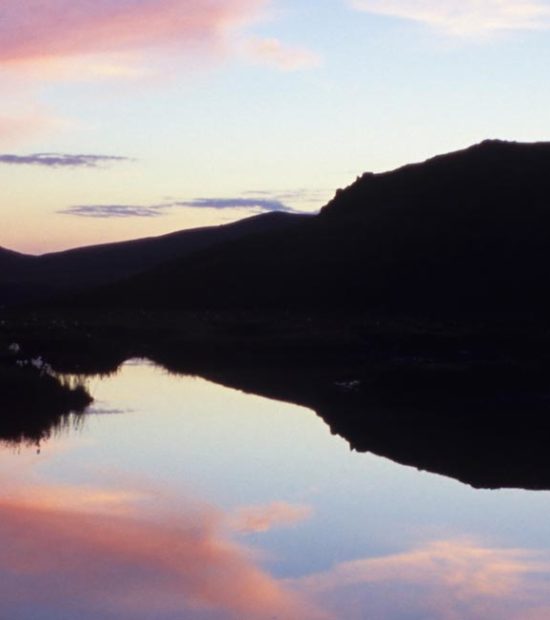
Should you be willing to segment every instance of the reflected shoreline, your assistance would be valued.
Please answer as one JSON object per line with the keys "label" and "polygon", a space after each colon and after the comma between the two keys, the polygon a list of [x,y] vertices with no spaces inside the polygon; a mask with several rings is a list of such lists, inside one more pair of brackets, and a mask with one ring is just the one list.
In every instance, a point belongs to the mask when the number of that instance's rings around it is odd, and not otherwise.
{"label": "reflected shoreline", "polygon": [[[495,377],[494,369],[486,370],[486,385],[480,386],[482,370],[472,374],[445,369],[389,368],[322,366],[282,366],[239,363],[233,358],[224,362],[219,355],[213,365],[159,355],[149,360],[174,374],[197,376],[229,388],[309,408],[325,421],[331,433],[343,437],[353,450],[371,453],[388,458],[395,462],[450,477],[476,488],[520,488],[534,490],[550,490],[550,456],[547,450],[550,433],[549,402],[545,393],[509,387],[507,394],[492,392],[491,380],[510,381],[503,370]],[[29,430],[13,436],[16,441],[21,437],[36,437]],[[54,427],[67,420],[67,416],[54,419]],[[47,433],[41,432],[37,439],[46,437]]]}
{"label": "reflected shoreline", "polygon": [[[548,494],[477,493],[440,479],[350,454],[309,411],[254,398],[188,376],[202,376],[243,390],[297,399],[325,414],[321,407],[333,404],[335,414],[365,415],[364,406],[382,391],[382,371],[374,375],[345,375],[341,365],[295,363],[295,369],[218,357],[215,364],[182,359],[181,353],[164,351],[164,367],[142,359],[130,359],[110,378],[89,381],[95,388],[98,406],[126,408],[132,415],[90,420],[89,433],[53,438],[43,457],[5,458],[0,534],[6,550],[1,568],[4,612],[29,618],[75,617],[75,600],[87,619],[160,618],[267,620],[271,618],[313,620],[360,619],[368,616],[399,620],[412,615],[442,619],[454,612],[462,619],[531,617],[548,599],[547,527],[530,536],[542,522]],[[465,515],[455,515],[456,502],[465,506]],[[504,508],[511,517],[496,523]],[[480,524],[475,520],[476,512],[485,514]],[[526,601],[521,594],[528,590],[533,598]],[[399,497],[405,483],[411,492]]]}
{"label": "reflected shoreline", "polygon": [[21,367],[0,359],[0,394],[2,415],[0,419],[0,442],[20,444],[35,444],[39,446],[42,441],[47,439],[52,433],[76,423],[93,400],[82,382],[65,379],[48,370],[47,372],[33,367]]}
{"label": "reflected shoreline", "polygon": [[[481,328],[484,337],[415,333],[416,326],[388,327],[349,323],[347,336],[327,320],[322,326],[304,317],[291,325],[273,322],[271,332],[266,331],[266,325],[191,317],[186,323],[181,317],[154,318],[149,325],[143,317],[112,317],[109,327],[103,317],[65,319],[28,318],[3,323],[11,341],[17,339],[27,356],[41,354],[52,365],[56,373],[83,376],[113,374],[127,359],[146,358],[175,374],[196,375],[222,385],[269,398],[309,407],[328,424],[332,433],[344,437],[354,450],[376,454],[406,465],[448,476],[477,488],[499,488],[550,489],[550,364],[540,353],[540,344],[521,333],[504,341],[498,331],[492,335]],[[46,437],[48,430],[30,432],[32,438]],[[15,440],[25,434],[11,434]],[[10,436],[0,428],[0,436]],[[356,336],[364,328],[363,337]]]}
{"label": "reflected shoreline", "polygon": [[157,357],[155,361],[172,372],[197,375],[224,386],[310,408],[329,425],[331,433],[343,437],[354,451],[371,453],[388,458],[395,462],[452,478],[476,488],[520,488],[534,490],[550,490],[550,455],[547,448],[550,437],[550,397],[545,389],[547,374],[541,370],[496,365],[473,368],[429,364],[393,365],[287,365],[238,363],[234,358],[223,363],[219,357],[211,367],[204,363],[183,363],[173,358]]}

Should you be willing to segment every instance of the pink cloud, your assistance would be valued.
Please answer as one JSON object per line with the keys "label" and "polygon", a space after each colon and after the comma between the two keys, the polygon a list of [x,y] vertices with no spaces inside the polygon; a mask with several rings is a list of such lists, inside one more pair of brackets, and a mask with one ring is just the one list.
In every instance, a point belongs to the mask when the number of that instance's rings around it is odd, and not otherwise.
{"label": "pink cloud", "polygon": [[283,502],[274,502],[268,505],[243,507],[236,511],[231,520],[231,526],[238,531],[258,533],[265,532],[277,527],[287,527],[295,525],[310,518],[313,512],[311,506],[290,504]]}
{"label": "pink cloud", "polygon": [[275,38],[251,39],[248,44],[248,51],[250,58],[254,61],[270,65],[284,71],[295,71],[312,68],[318,66],[321,60],[318,54],[306,48],[290,46]]}
{"label": "pink cloud", "polygon": [[257,17],[266,0],[156,0],[96,0],[92,2],[81,0],[28,0],[21,2],[14,0],[2,0],[0,4],[0,62],[21,61],[65,57],[86,54],[109,53],[170,46],[187,47],[203,46],[216,47],[222,43],[229,29],[241,26]]}

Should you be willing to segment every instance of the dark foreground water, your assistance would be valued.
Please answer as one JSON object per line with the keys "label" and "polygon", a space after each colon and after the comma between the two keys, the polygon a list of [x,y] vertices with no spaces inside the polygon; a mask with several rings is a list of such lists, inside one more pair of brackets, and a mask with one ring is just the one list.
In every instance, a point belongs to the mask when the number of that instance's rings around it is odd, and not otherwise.
{"label": "dark foreground water", "polygon": [[96,402],[83,423],[61,431],[40,448],[4,446],[0,453],[0,619],[5,620],[323,620],[545,620],[550,617],[550,493],[517,490],[479,491],[450,479],[414,470],[368,454],[355,453],[310,410],[245,394],[197,378],[172,376],[144,361],[126,363],[117,375],[88,382]]}

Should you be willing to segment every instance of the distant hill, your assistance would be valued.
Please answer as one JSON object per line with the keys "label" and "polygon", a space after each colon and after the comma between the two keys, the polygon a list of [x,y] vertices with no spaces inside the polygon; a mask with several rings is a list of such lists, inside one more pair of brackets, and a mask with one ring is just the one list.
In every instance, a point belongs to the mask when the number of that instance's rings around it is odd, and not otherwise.
{"label": "distant hill", "polygon": [[113,282],[150,269],[166,261],[184,257],[219,243],[240,239],[251,234],[283,229],[310,216],[273,212],[250,217],[230,224],[185,230],[160,236],[122,242],[97,245],[37,256],[30,256],[0,248],[0,303],[34,300],[75,289],[88,290],[92,287]]}
{"label": "distant hill", "polygon": [[33,257],[0,247],[0,273],[5,274],[7,269],[19,269],[33,261]]}
{"label": "distant hill", "polygon": [[529,144],[487,141],[469,148],[381,174],[366,173],[345,190],[338,190],[333,200],[316,216],[288,229],[253,236],[211,248],[171,262],[99,293],[102,303],[194,308],[302,308],[312,312],[321,310],[344,311],[373,308],[379,311],[449,313],[546,313],[550,308],[550,143]]}
{"label": "distant hill", "polygon": [[[18,299],[25,296],[26,287],[21,281],[21,274],[26,272],[35,261],[35,257],[16,252],[0,247],[0,305],[4,304],[13,299]],[[36,286],[41,286],[38,282]]]}

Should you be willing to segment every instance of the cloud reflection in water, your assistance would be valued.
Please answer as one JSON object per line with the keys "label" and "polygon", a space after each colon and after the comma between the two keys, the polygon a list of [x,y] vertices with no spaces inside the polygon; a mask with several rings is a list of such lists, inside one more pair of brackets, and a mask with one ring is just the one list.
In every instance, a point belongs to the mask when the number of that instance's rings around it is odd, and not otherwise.
{"label": "cloud reflection in water", "polygon": [[295,505],[284,502],[274,502],[264,506],[255,506],[243,507],[237,510],[231,520],[231,524],[234,529],[246,533],[260,533],[269,531],[274,527],[290,527],[308,519],[312,516],[312,507],[305,505]]}
{"label": "cloud reflection in water", "polygon": [[39,498],[31,502],[16,495],[0,501],[0,617],[12,617],[24,608],[35,607],[35,617],[59,617],[83,612],[104,619],[122,620],[138,618],[237,618],[245,620],[260,620],[276,617],[282,620],[304,619],[321,620],[329,617],[308,603],[289,586],[278,581],[257,566],[257,559],[251,551],[230,541],[225,529],[223,516],[212,508],[193,509],[191,514],[168,514],[151,518],[145,513],[119,509],[133,494],[124,493],[118,500],[112,493],[91,492],[93,497],[77,509],[67,493],[51,489],[56,500],[48,499],[45,489],[33,496]]}
{"label": "cloud reflection in water", "polygon": [[266,532],[272,528],[298,524],[312,518],[312,507],[276,502],[262,506],[243,507],[225,515],[218,509],[189,500],[189,508],[175,510],[167,497],[151,496],[146,489],[124,490],[60,487],[40,485],[18,487],[6,482],[0,505],[0,617],[29,620],[62,620],[70,618],[113,620],[231,620],[341,620],[430,618],[436,620],[543,620],[550,616],[550,594],[547,585],[550,574],[550,553],[523,549],[489,547],[471,539],[441,540],[388,556],[359,559],[338,564],[324,572],[291,579],[275,578],[260,566],[261,555],[231,539],[231,532]]}
{"label": "cloud reflection in water", "polygon": [[323,601],[327,609],[345,609],[345,620],[357,620],[365,618],[383,618],[387,620],[408,620],[412,618],[426,618],[444,620],[540,620],[550,618],[550,593],[547,588],[550,575],[550,553],[508,548],[489,548],[469,539],[432,542],[413,550],[390,556],[364,559],[340,564],[326,572],[296,580],[293,584],[319,601]]}

